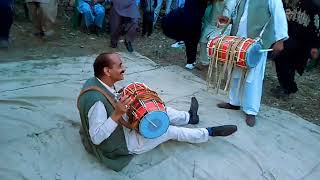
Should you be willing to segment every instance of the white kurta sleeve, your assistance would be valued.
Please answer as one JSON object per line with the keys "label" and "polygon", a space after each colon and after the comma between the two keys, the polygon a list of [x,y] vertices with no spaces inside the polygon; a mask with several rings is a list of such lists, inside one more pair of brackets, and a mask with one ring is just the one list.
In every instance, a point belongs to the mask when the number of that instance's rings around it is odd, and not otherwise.
{"label": "white kurta sleeve", "polygon": [[288,33],[288,25],[286,16],[282,1],[280,0],[269,0],[269,6],[272,17],[274,21],[274,34],[275,32],[276,41],[283,40],[285,40],[289,38]]}
{"label": "white kurta sleeve", "polygon": [[106,109],[105,108],[104,104],[100,101],[98,101],[91,107],[88,113],[89,127],[89,132],[91,139],[92,142],[97,145],[101,143],[103,140],[107,139],[116,128],[118,125],[115,121],[111,119],[111,117],[108,118]]}
{"label": "white kurta sleeve", "polygon": [[225,0],[224,8],[223,12],[223,16],[225,16],[230,17],[235,8],[236,4],[237,4],[237,0]]}

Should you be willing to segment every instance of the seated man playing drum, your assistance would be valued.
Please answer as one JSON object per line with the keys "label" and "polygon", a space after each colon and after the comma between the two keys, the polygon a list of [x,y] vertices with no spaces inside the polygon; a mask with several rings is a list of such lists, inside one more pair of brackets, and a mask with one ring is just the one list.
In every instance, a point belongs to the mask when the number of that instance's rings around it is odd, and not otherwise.
{"label": "seated man playing drum", "polygon": [[[126,87],[122,92],[122,96],[117,98],[118,94],[114,88],[115,83],[124,79],[124,75],[125,69],[123,63],[119,54],[113,53],[102,53],[96,59],[93,65],[94,71],[94,77],[86,81],[78,98],[78,106],[80,114],[82,126],[80,129],[81,138],[86,150],[94,155],[104,164],[109,168],[119,171],[127,165],[135,154],[140,154],[151,150],[160,144],[169,140],[173,140],[192,143],[202,143],[208,141],[209,136],[229,136],[237,130],[237,126],[231,125],[203,128],[192,128],[178,127],[189,124],[195,124],[199,123],[199,117],[197,113],[198,109],[198,102],[194,96],[191,100],[191,104],[189,112],[179,111],[169,107],[165,108],[168,119],[168,125],[162,133],[154,136],[156,138],[147,138],[142,133],[142,127],[140,124],[140,131],[136,129],[132,129],[127,123],[127,113],[133,104],[137,104],[127,93],[131,91]],[[159,124],[152,120],[152,115],[145,122],[151,121],[146,128],[147,133],[152,133],[154,128]],[[142,102],[143,107],[147,107],[147,103]],[[151,95],[147,95],[146,99],[150,99]],[[132,83],[127,87],[133,87]],[[162,106],[159,102],[157,106]],[[139,87],[144,86],[140,84]],[[154,102],[157,100],[151,100]]]}

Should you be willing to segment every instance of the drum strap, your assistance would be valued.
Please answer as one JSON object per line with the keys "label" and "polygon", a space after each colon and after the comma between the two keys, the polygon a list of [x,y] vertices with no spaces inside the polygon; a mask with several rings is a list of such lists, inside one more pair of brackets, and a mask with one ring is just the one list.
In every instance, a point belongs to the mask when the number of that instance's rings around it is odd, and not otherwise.
{"label": "drum strap", "polygon": [[[79,111],[80,109],[80,97],[85,93],[89,91],[98,91],[99,93],[103,94],[105,98],[109,101],[114,108],[116,103],[115,99],[108,94],[103,90],[100,88],[96,86],[89,86],[89,87],[81,91],[79,95],[77,101],[77,106]],[[129,129],[133,129],[132,128],[127,121],[126,121],[121,117],[118,122],[123,126],[124,126]]]}
{"label": "drum strap", "polygon": [[[232,44],[231,48],[228,49],[228,53],[229,57],[228,59],[229,63],[228,61],[227,73],[228,71],[227,76],[227,80],[225,86],[224,91],[227,91],[228,88],[230,83],[231,79],[232,72],[234,68],[236,65],[237,61],[234,61],[234,60],[236,56],[237,53],[239,58],[240,50],[239,45],[244,43],[244,39],[243,39],[241,40],[235,44]],[[224,73],[226,73],[225,71]]]}

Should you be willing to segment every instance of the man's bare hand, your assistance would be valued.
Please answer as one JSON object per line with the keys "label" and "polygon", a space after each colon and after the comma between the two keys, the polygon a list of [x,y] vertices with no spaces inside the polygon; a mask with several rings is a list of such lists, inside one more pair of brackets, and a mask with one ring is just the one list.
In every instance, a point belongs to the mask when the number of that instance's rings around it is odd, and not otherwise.
{"label": "man's bare hand", "polygon": [[121,117],[123,115],[127,112],[132,102],[131,98],[128,96],[124,96],[116,103],[115,108],[113,114],[112,113],[111,117],[114,121],[118,121]]}
{"label": "man's bare hand", "polygon": [[273,49],[273,53],[274,55],[278,55],[282,50],[283,52],[284,47],[284,43],[283,42],[285,41],[282,40],[281,40],[277,41],[277,42],[273,44],[272,49]]}
{"label": "man's bare hand", "polygon": [[217,26],[220,27],[224,26],[230,22],[230,18],[226,16],[220,16],[218,17]]}

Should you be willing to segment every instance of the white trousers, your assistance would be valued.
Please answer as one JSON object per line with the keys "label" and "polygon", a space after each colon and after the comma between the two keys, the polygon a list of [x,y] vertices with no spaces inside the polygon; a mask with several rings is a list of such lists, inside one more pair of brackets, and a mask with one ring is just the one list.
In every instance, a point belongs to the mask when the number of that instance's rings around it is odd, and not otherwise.
{"label": "white trousers", "polygon": [[[157,5],[154,11],[154,20],[153,25],[155,25],[159,16],[162,6],[163,2],[163,0],[157,0]],[[170,13],[169,12],[171,11],[172,0],[166,0],[166,8],[165,13],[166,15]]]}
{"label": "white trousers", "polygon": [[170,125],[166,133],[159,137],[154,139],[149,139],[145,138],[135,131],[131,131],[125,127],[124,130],[128,149],[131,154],[141,154],[145,152],[149,151],[156,147],[162,143],[170,140],[174,140],[183,142],[194,143],[202,143],[208,141],[209,134],[207,128],[192,128],[178,127],[180,126],[187,125],[189,120],[189,113],[184,111],[179,111],[169,107],[167,107],[167,113],[169,117],[170,121]]}
{"label": "white trousers", "polygon": [[257,115],[259,111],[260,108],[262,92],[265,69],[267,57],[267,53],[264,53],[264,54],[261,59],[259,64],[254,68],[249,69],[248,72],[247,77],[241,82],[245,84],[243,84],[239,85],[241,77],[244,73],[242,69],[241,68],[237,68],[233,71],[229,98],[229,103],[236,106],[241,106],[243,111],[247,114],[252,115]]}

